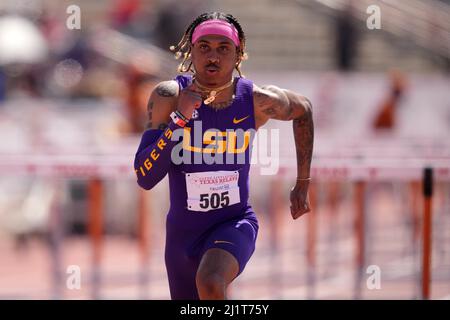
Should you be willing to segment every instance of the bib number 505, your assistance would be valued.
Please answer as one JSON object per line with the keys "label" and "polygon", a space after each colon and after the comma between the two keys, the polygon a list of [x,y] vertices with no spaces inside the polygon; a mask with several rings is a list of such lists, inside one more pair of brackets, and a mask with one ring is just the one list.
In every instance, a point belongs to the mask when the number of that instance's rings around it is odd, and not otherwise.
{"label": "bib number 505", "polygon": [[226,192],[219,193],[215,193],[207,194],[209,193],[201,194],[200,195],[200,204],[199,204],[201,208],[206,209],[210,208],[212,209],[216,209],[220,207],[222,208],[228,206],[230,202],[229,195],[229,191],[224,191]]}

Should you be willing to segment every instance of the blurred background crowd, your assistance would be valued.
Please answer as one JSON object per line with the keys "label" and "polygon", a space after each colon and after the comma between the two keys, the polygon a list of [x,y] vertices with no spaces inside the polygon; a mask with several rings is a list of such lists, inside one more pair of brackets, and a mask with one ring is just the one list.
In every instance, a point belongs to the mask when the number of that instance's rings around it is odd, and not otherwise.
{"label": "blurred background crowd", "polygon": [[[428,158],[450,166],[450,2],[442,0],[357,1],[353,0],[182,0],[74,0],[1,0],[0,8],[0,240],[0,298],[92,297],[87,289],[75,293],[65,290],[63,276],[67,264],[76,264],[91,272],[90,243],[85,236],[89,230],[89,179],[82,176],[74,178],[30,174],[11,165],[15,160],[41,161],[66,156],[68,168],[81,155],[122,156],[129,160],[129,173],[106,179],[102,193],[104,200],[102,233],[115,237],[105,243],[103,266],[112,273],[126,274],[104,291],[103,297],[134,297],[133,270],[138,269],[139,259],[133,256],[134,241],[142,236],[139,217],[139,192],[132,173],[132,160],[147,120],[146,107],[150,92],[158,81],[175,78],[177,63],[168,46],[178,43],[188,24],[202,12],[219,11],[232,13],[240,22],[246,35],[249,59],[243,63],[243,74],[259,85],[272,84],[302,93],[313,101],[316,132],[315,159],[340,157],[342,150],[352,150],[351,159],[378,158],[384,152],[383,143],[389,142],[390,157]],[[292,181],[282,181],[282,222],[273,223],[267,201],[269,178],[253,173],[252,199],[261,216],[263,225],[259,251],[247,273],[264,277],[272,272],[265,259],[275,254],[286,262],[282,273],[290,280],[292,268],[306,252],[303,246],[293,253],[282,246],[273,248],[264,228],[289,243],[299,229],[306,233],[306,226],[288,221],[288,189]],[[165,181],[147,196],[150,247],[144,247],[144,256],[151,255],[147,277],[150,285],[143,297],[168,298],[163,263],[164,215],[168,206],[167,185]],[[417,251],[418,244],[410,242],[411,221],[403,217],[391,222],[393,214],[407,210],[401,204],[415,201],[407,193],[405,185],[394,180],[377,185],[369,191],[372,214],[387,218],[378,225],[389,224],[405,248],[398,250],[411,254]],[[346,254],[352,251],[346,242],[352,231],[352,218],[346,217],[352,186],[345,179],[332,186],[325,179],[319,186],[318,206],[327,214],[332,211],[342,213],[340,234],[328,228],[327,222],[320,223],[321,233],[331,246],[339,240],[342,260],[335,264],[345,269]],[[450,190],[448,180],[438,187],[437,222],[442,262],[435,299],[450,294],[450,236]],[[295,288],[276,291],[244,276],[234,298],[306,298],[301,280]],[[413,266],[404,283],[395,283],[390,291],[373,297],[415,298],[417,271]],[[293,141],[290,124],[273,122],[266,127],[280,129],[280,163],[293,156]],[[323,284],[317,297],[353,298],[353,288],[332,291],[331,287],[345,288],[345,284]],[[380,9],[381,29],[369,29],[367,20],[374,13],[368,9],[373,4]],[[55,198],[60,211],[58,249],[52,239]],[[91,288],[97,280],[86,280],[85,288]],[[323,271],[316,277],[323,280],[329,269]],[[328,268],[332,264],[326,259],[321,262]],[[404,270],[405,264],[394,266]],[[319,254],[328,256],[326,249]]]}

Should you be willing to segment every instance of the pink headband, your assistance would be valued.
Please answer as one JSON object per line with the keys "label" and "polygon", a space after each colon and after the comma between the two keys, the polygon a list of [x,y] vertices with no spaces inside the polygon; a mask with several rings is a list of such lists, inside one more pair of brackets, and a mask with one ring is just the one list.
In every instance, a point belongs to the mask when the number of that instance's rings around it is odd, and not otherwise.
{"label": "pink headband", "polygon": [[240,43],[239,39],[238,32],[234,26],[226,21],[217,19],[209,20],[203,22],[196,27],[193,33],[192,38],[192,43],[194,43],[201,37],[207,35],[219,35],[224,36],[232,40],[235,45],[239,47]]}

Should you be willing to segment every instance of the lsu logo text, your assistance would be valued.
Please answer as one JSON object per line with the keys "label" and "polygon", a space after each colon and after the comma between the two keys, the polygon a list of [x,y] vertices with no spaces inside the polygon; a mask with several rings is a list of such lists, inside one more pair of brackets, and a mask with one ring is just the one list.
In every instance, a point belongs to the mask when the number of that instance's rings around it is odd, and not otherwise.
{"label": "lsu logo text", "polygon": [[204,132],[203,136],[199,140],[194,133],[194,141],[191,141],[191,128],[184,128],[183,133],[183,140],[182,145],[184,150],[197,153],[206,153],[210,154],[212,153],[221,154],[225,153],[237,154],[244,153],[249,147],[251,139],[251,131],[233,130],[222,131],[214,129],[210,129]]}

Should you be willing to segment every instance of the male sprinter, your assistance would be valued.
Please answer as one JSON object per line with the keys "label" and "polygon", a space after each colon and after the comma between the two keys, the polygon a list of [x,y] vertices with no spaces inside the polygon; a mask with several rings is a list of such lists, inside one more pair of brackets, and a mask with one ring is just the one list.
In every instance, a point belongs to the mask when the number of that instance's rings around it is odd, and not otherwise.
{"label": "male sprinter", "polygon": [[[310,178],[310,168],[313,146],[313,125],[311,104],[305,97],[272,85],[259,87],[241,76],[240,64],[245,56],[245,36],[240,24],[232,15],[216,12],[198,16],[187,29],[178,45],[171,47],[177,57],[184,56],[179,72],[193,71],[193,76],[181,75],[174,80],[161,82],[151,94],[148,105],[149,129],[144,132],[134,162],[138,185],[149,191],[168,173],[170,190],[170,207],[167,217],[165,259],[172,299],[226,299],[226,288],[243,270],[254,250],[258,229],[258,223],[254,212],[248,201],[249,195],[250,140],[248,133],[257,129],[267,122],[269,118],[293,122],[298,167],[296,182],[290,195],[292,217],[296,219],[309,211],[308,189]],[[201,142],[195,145],[195,139],[199,134]],[[233,78],[234,68],[240,76]],[[218,161],[209,161],[217,156]],[[182,142],[177,142],[182,135]]]}

